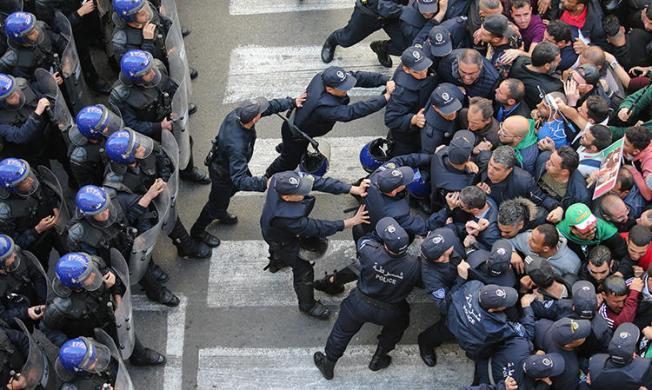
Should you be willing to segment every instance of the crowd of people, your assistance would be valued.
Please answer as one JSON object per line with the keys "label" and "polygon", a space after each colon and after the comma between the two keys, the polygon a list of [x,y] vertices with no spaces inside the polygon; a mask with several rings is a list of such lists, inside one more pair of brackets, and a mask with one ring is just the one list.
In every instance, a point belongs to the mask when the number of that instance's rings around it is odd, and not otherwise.
{"label": "crowd of people", "polygon": [[[138,284],[150,300],[174,307],[180,299],[164,285],[170,277],[152,258],[151,252],[162,232],[170,237],[180,257],[208,258],[221,240],[206,229],[210,223],[237,224],[238,217],[228,212],[230,200],[239,190],[266,193],[260,219],[262,236],[269,246],[269,273],[290,267],[300,312],[317,319],[330,319],[330,309],[315,298],[315,290],[342,295],[348,282],[358,281],[343,302],[323,352],[314,352],[313,361],[325,379],[332,379],[349,342],[366,322],[383,326],[369,368],[375,372],[391,365],[391,353],[410,324],[408,295],[417,287],[433,302],[432,324],[418,335],[419,354],[427,367],[437,366],[437,346],[453,340],[476,365],[471,389],[607,388],[638,389],[652,385],[652,229],[652,3],[648,0],[357,0],[348,24],[327,37],[320,54],[324,64],[332,61],[338,46],[350,47],[382,28],[390,39],[370,43],[382,67],[394,67],[393,55],[401,58],[392,76],[331,66],[314,76],[300,96],[274,99],[256,98],[242,102],[224,118],[207,159],[208,175],[195,165],[186,118],[198,109],[192,102],[190,81],[199,75],[186,61],[183,37],[191,32],[180,26],[174,1],[121,0],[101,1],[36,0],[23,2],[0,1],[3,31],[0,64],[0,330],[1,382],[9,388],[133,388],[123,360],[135,365],[164,365],[166,357],[140,343],[131,321],[131,285]],[[339,122],[348,122],[383,110],[387,135],[363,146],[359,159],[367,175],[354,184],[328,178],[329,161],[323,137]],[[263,117],[285,112],[277,158],[260,177],[251,175],[248,165],[254,154],[255,126]],[[357,256],[349,266],[315,281],[312,259],[328,251],[328,236],[351,228]],[[175,203],[180,180],[211,186],[209,198],[189,232],[180,220]],[[309,218],[317,202],[311,191],[353,195],[360,204],[353,216],[340,221]],[[118,80],[104,80],[91,58],[102,52]],[[347,93],[353,88],[385,88],[381,94],[352,102]],[[52,251],[58,253],[52,279],[47,276]]]}

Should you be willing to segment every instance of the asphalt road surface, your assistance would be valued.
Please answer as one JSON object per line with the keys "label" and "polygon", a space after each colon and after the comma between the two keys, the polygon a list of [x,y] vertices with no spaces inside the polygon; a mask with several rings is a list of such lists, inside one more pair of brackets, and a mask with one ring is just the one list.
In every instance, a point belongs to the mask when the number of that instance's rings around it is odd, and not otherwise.
{"label": "asphalt road surface", "polygon": [[[231,227],[213,225],[209,229],[223,240],[209,260],[179,260],[169,239],[162,236],[155,251],[157,262],[172,275],[168,286],[183,299],[179,308],[169,309],[136,296],[136,329],[145,344],[166,353],[169,364],[159,368],[130,368],[137,389],[257,389],[261,388],[296,389],[320,388],[335,389],[368,388],[453,389],[472,381],[472,364],[457,347],[450,345],[439,348],[439,365],[429,369],[420,360],[416,343],[416,335],[434,321],[437,312],[422,293],[412,296],[411,325],[397,349],[391,353],[394,363],[387,369],[375,373],[366,368],[374,351],[379,327],[369,324],[355,337],[336,367],[334,381],[325,381],[312,363],[312,353],[323,348],[336,316],[327,321],[311,319],[298,311],[289,271],[272,274],[261,270],[267,263],[267,247],[260,234],[259,221],[264,195],[259,193],[240,193],[232,200],[230,211],[239,217],[240,223]],[[186,41],[189,60],[201,73],[194,83],[192,100],[201,108],[190,120],[196,163],[200,166],[224,116],[242,99],[262,95],[268,98],[294,96],[300,93],[314,74],[326,67],[319,59],[321,46],[328,33],[346,24],[355,0],[177,0],[182,23],[193,31]],[[361,120],[338,124],[327,138],[332,146],[332,166],[329,176],[351,182],[364,175],[357,158],[359,150],[369,139],[386,134],[382,111]],[[280,118],[268,117],[257,124],[258,141],[251,166],[253,174],[260,174],[277,155],[273,148],[280,140]],[[352,70],[393,71],[379,66],[368,45],[371,38],[350,49],[337,48],[334,64]],[[316,264],[316,277],[350,262],[354,249],[349,230],[332,237],[330,252]],[[189,229],[207,198],[209,187],[182,184],[178,201],[181,218]],[[344,219],[343,210],[356,204],[351,196],[317,195],[314,218]],[[322,297],[335,314],[344,295],[337,297]],[[354,100],[380,92],[376,90],[353,90]]]}

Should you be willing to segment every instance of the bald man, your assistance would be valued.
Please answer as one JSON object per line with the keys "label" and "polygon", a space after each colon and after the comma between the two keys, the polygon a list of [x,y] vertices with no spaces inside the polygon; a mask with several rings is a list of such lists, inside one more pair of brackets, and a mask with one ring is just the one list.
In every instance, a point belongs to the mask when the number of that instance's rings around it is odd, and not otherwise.
{"label": "bald man", "polygon": [[520,115],[515,115],[509,117],[500,124],[500,128],[498,133],[500,141],[503,145],[511,146],[515,151],[516,156],[519,166],[527,171],[534,176],[535,172],[536,163],[539,152],[537,145],[537,136],[535,130],[535,124],[533,120]]}

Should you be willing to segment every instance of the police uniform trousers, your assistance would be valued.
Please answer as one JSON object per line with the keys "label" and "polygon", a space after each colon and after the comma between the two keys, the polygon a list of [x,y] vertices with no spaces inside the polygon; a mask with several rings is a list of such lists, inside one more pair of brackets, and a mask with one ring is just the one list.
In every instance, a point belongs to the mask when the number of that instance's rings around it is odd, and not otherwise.
{"label": "police uniform trousers", "polygon": [[401,35],[399,24],[394,21],[384,21],[378,17],[373,16],[362,11],[356,6],[346,26],[335,31],[331,34],[330,38],[334,39],[337,44],[342,47],[350,47],[360,42],[365,38],[382,28],[391,37]]}
{"label": "police uniform trousers", "polygon": [[288,244],[284,245],[276,243],[269,243],[270,261],[272,262],[283,263],[292,268],[293,278],[293,286],[297,296],[300,310],[305,311],[312,309],[315,304],[313,283],[314,279],[314,269],[310,262],[303,259],[299,256],[299,246],[298,242]]}
{"label": "police uniform trousers", "polygon": [[443,342],[455,339],[455,336],[451,333],[446,324],[446,318],[442,317],[438,322],[427,328],[422,332],[418,336],[418,343],[428,351],[433,350],[442,344]]}
{"label": "police uniform trousers", "polygon": [[190,232],[192,236],[196,236],[200,233],[204,231],[207,226],[214,220],[224,218],[227,214],[227,210],[230,203],[230,199],[235,195],[237,191],[227,171],[220,171],[211,163],[208,171],[211,182],[211,188],[207,202],[202,209],[198,218],[193,225]]}
{"label": "police uniform trousers", "polygon": [[325,349],[326,357],[332,361],[337,361],[343,354],[351,339],[361,328],[366,322],[384,326],[378,338],[378,347],[385,353],[392,351],[409,325],[409,306],[405,300],[395,304],[385,303],[365,295],[355,287],[341,305],[337,320],[328,338]]}
{"label": "police uniform trousers", "polygon": [[295,170],[299,164],[303,155],[307,151],[308,141],[297,139],[290,129],[288,124],[284,122],[282,126],[282,150],[280,156],[275,159],[267,169],[265,176],[270,177],[274,174],[280,172]]}

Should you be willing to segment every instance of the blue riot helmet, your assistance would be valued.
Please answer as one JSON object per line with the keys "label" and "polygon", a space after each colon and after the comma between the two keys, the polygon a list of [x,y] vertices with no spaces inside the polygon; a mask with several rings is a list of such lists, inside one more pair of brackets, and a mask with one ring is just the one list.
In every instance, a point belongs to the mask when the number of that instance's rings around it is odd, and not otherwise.
{"label": "blue riot helmet", "polygon": [[70,289],[79,290],[83,289],[89,291],[94,291],[100,288],[103,283],[103,276],[91,256],[83,252],[72,252],[62,256],[58,261],[55,268],[56,277],[60,283]]}
{"label": "blue riot helmet", "polygon": [[98,104],[87,106],[81,109],[76,116],[76,124],[79,131],[85,138],[97,140],[101,139],[103,135],[107,136],[121,129],[123,125],[122,119],[102,104]]}
{"label": "blue riot helmet", "polygon": [[92,373],[99,374],[107,370],[111,362],[111,354],[109,348],[91,338],[79,337],[66,341],[61,347],[55,365],[55,370],[61,379],[66,380],[76,374]]}
{"label": "blue riot helmet", "polygon": [[306,151],[302,156],[299,165],[299,171],[305,173],[315,176],[321,177],[325,175],[330,166],[330,155],[331,147],[329,143],[323,139],[319,139],[317,149],[311,144],[309,144]]}
{"label": "blue riot helmet", "polygon": [[154,87],[160,83],[162,76],[152,55],[148,52],[140,50],[130,50],[123,55],[120,62],[120,78],[124,81],[148,88]]}
{"label": "blue riot helmet", "polygon": [[17,85],[16,81],[14,77],[8,74],[0,73],[0,100],[4,101],[7,98],[17,89]]}
{"label": "blue riot helmet", "polygon": [[148,0],[113,0],[113,11],[124,21],[130,23],[136,23],[143,26],[153,18],[153,12],[149,4]]}
{"label": "blue riot helmet", "polygon": [[413,197],[417,199],[425,199],[429,196],[430,192],[430,187],[427,182],[423,177],[419,169],[413,168],[414,172],[414,176],[413,180],[407,187],[408,193]]}
{"label": "blue riot helmet", "polygon": [[15,12],[7,16],[4,23],[4,30],[7,37],[10,41],[20,44],[34,44],[44,39],[44,34],[39,27],[35,15],[28,12]]}
{"label": "blue riot helmet", "polygon": [[25,160],[13,158],[6,158],[0,162],[0,189],[26,197],[32,195],[39,187],[39,181],[33,173],[29,165]]}
{"label": "blue riot helmet", "polygon": [[0,234],[0,268],[6,272],[13,272],[19,267],[20,263],[20,258],[14,255],[16,252],[16,247],[12,238],[4,234]]}
{"label": "blue riot helmet", "polygon": [[359,157],[361,165],[366,172],[371,173],[374,171],[390,158],[388,154],[389,152],[389,143],[387,139],[383,138],[377,138],[364,145],[360,152]]}
{"label": "blue riot helmet", "polygon": [[106,154],[112,162],[123,165],[127,165],[146,158],[152,153],[154,145],[154,140],[129,128],[125,128],[113,134],[107,139],[105,146]]}

